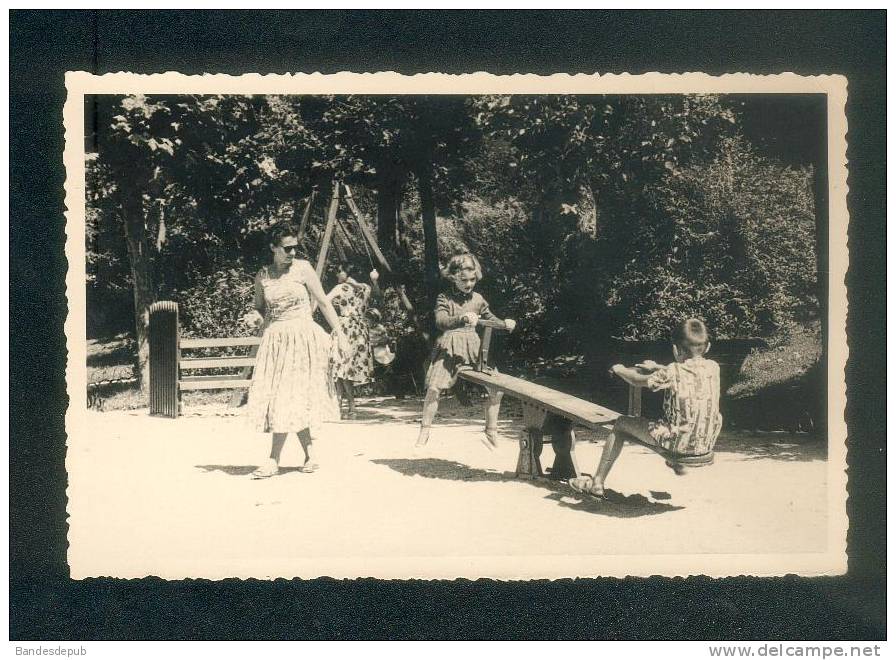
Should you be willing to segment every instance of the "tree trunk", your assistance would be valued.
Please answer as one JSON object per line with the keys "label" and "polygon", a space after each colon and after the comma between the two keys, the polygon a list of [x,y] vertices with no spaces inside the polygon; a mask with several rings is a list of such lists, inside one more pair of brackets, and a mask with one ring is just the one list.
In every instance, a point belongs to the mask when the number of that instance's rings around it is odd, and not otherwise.
{"label": "tree trunk", "polygon": [[432,307],[438,294],[440,277],[438,242],[435,207],[432,186],[431,174],[428,164],[420,168],[417,173],[419,192],[421,201],[424,238],[424,279],[428,303]]}
{"label": "tree trunk", "polygon": [[133,285],[135,324],[137,344],[137,358],[135,375],[139,380],[141,391],[148,392],[149,378],[148,357],[149,359],[148,330],[149,308],[155,300],[156,294],[152,269],[152,257],[148,248],[145,221],[141,202],[137,200],[124,206],[124,225]]}
{"label": "tree trunk", "polygon": [[385,177],[378,182],[377,195],[377,240],[381,248],[391,251],[397,246],[397,219],[401,195],[401,184],[395,177]]}

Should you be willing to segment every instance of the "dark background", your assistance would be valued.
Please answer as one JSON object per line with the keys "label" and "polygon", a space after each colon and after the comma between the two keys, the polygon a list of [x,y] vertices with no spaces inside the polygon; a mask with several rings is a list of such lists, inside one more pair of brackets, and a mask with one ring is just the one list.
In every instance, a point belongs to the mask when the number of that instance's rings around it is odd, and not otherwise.
{"label": "dark background", "polygon": [[[886,544],[885,365],[886,291],[885,248],[885,11],[733,12],[485,12],[11,11],[10,18],[10,639],[455,639],[885,639]],[[502,583],[490,581],[255,581],[69,580],[66,563],[65,474],[65,289],[62,113],[65,70],[204,73],[377,71],[424,72],[667,72],[843,74],[848,77],[850,253],[849,308],[850,359],[847,367],[849,446],[849,574],[837,578],[615,579]]]}

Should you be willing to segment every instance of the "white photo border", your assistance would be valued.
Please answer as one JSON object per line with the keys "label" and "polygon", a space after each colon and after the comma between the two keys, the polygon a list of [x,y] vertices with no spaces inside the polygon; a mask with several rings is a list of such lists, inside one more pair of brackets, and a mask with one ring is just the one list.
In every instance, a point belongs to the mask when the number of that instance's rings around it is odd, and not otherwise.
{"label": "white photo border", "polygon": [[[326,94],[457,94],[752,94],[761,93],[824,94],[827,98],[828,224],[829,244],[827,393],[828,399],[827,550],[819,553],[765,554],[620,555],[583,555],[518,557],[497,556],[453,557],[261,558],[253,565],[230,566],[207,564],[197,573],[195,560],[187,559],[155,575],[167,579],[200,578],[342,578],[421,579],[488,578],[507,580],[587,577],[666,576],[706,575],[711,577],[799,575],[803,576],[842,575],[847,571],[846,372],[848,349],[846,329],[848,252],[846,78],[838,75],[805,76],[789,73],[771,75],[731,74],[716,76],[700,73],[507,75],[426,73],[409,76],[396,73],[189,75],[172,72],[157,74],[114,73],[99,75],[72,70],[65,77],[67,96],[63,113],[65,133],[64,157],[68,315],[65,324],[68,354],[66,377],[69,405],[66,415],[67,448],[75,447],[87,433],[86,321],[85,170],[84,97],[99,94],[290,94],[303,95]],[[78,579],[109,574],[90,572],[70,564],[71,578]],[[136,578],[148,576],[140,572],[112,577]],[[66,493],[70,498],[78,483],[70,484]],[[69,527],[78,525],[77,517],[69,517]]]}

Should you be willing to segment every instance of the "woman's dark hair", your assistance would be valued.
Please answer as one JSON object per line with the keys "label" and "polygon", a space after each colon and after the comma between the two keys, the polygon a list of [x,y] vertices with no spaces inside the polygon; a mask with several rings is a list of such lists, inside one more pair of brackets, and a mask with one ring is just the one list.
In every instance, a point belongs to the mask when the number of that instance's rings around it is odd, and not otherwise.
{"label": "woman's dark hair", "polygon": [[285,222],[281,222],[270,227],[267,232],[268,243],[273,246],[279,246],[283,238],[288,236],[297,237],[297,230],[290,224]]}

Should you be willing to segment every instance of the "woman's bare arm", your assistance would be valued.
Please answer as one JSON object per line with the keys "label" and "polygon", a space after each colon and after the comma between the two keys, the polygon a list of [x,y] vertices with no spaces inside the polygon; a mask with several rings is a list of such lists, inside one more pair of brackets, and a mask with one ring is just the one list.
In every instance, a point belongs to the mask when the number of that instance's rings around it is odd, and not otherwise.
{"label": "woman's bare arm", "polygon": [[301,267],[304,281],[308,289],[312,296],[318,304],[327,322],[335,333],[341,334],[342,330],[339,318],[328,297],[325,293],[318,277],[316,273],[309,263],[305,262]]}

